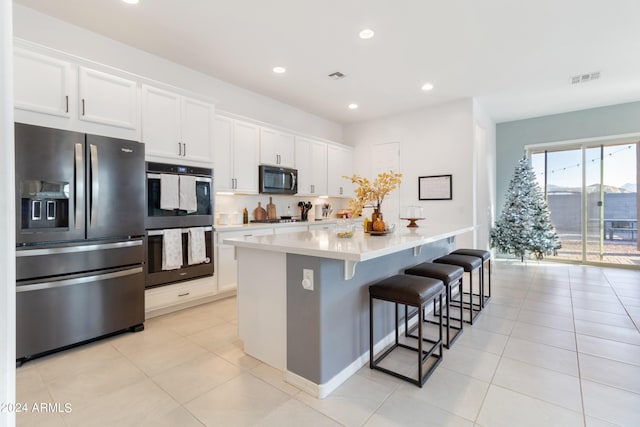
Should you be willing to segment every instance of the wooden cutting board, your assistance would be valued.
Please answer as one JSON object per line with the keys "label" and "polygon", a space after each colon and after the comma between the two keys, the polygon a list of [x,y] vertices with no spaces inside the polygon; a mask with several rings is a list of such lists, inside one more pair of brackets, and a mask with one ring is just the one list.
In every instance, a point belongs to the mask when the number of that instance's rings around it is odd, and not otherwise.
{"label": "wooden cutting board", "polygon": [[254,209],[253,215],[255,220],[263,220],[267,219],[267,213],[265,209],[261,207],[261,202],[258,202],[258,207]]}
{"label": "wooden cutting board", "polygon": [[267,206],[267,211],[266,209],[267,215],[267,219],[273,220],[277,219],[276,208],[276,207],[272,202],[272,197],[269,198],[269,203]]}

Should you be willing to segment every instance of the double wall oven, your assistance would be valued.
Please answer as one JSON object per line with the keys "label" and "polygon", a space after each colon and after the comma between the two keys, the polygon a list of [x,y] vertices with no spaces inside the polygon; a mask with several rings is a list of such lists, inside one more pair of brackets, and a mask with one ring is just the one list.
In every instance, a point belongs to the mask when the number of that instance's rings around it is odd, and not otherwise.
{"label": "double wall oven", "polygon": [[[147,202],[145,222],[147,241],[146,288],[155,287],[204,276],[210,276],[214,274],[213,249],[213,217],[214,209],[213,186],[213,169],[170,164],[146,162],[146,180]],[[176,190],[168,186],[167,182],[187,183],[191,186],[190,191],[195,187],[195,197],[190,208],[183,209],[182,206],[166,206],[166,192]],[[181,234],[179,241],[182,251],[182,262],[179,268],[163,269],[163,248],[166,243],[165,235],[174,234],[177,229]],[[194,229],[204,232],[204,249],[206,255],[203,262],[190,263],[189,252],[192,248],[189,243],[189,232]]]}

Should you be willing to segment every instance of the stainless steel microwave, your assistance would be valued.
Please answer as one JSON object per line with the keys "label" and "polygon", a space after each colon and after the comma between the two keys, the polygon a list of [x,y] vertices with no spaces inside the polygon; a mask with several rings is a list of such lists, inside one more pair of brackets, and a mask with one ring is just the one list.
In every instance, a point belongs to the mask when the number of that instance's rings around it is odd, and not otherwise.
{"label": "stainless steel microwave", "polygon": [[278,166],[259,165],[259,189],[260,193],[269,194],[297,194],[298,172],[296,169],[277,167]]}

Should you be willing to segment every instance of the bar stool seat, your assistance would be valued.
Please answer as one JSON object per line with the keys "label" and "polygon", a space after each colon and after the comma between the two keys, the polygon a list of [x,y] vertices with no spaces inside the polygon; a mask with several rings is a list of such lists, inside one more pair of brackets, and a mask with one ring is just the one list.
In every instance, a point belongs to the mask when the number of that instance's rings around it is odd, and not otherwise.
{"label": "bar stool seat", "polygon": [[[443,354],[442,313],[442,297],[446,294],[443,281],[425,277],[399,274],[380,281],[369,286],[370,332],[369,336],[370,342],[370,368],[378,370],[410,382],[421,387],[437,366],[441,362]],[[374,299],[386,301],[395,303],[395,342],[379,356],[374,355],[374,320],[373,303]],[[379,366],[380,362],[398,347],[418,352],[418,374],[417,379],[399,373],[390,369]],[[417,348],[403,343],[399,343],[399,334],[398,303],[418,308],[418,325]],[[440,311],[439,336],[438,340],[430,340],[423,337],[423,307],[435,299],[439,300]],[[424,363],[428,358],[433,358],[434,362],[424,371]],[[432,344],[428,350],[423,349],[424,341]]]}
{"label": "bar stool seat", "polygon": [[[484,308],[486,303],[490,300],[491,296],[491,252],[486,250],[476,249],[470,249],[462,248],[454,251],[450,254],[457,254],[462,255],[475,256],[482,259],[483,264],[481,272],[482,284],[484,292],[482,303]],[[484,266],[485,263],[487,263],[488,269],[488,286],[484,286],[485,281]]]}
{"label": "bar stool seat", "polygon": [[[463,267],[446,264],[438,264],[425,262],[404,270],[405,274],[434,278],[442,281],[446,289],[446,305],[447,309],[446,314],[446,338],[445,347],[450,348],[451,344],[456,340],[462,331],[463,327],[463,305],[459,303],[459,317],[455,318],[451,315],[450,310],[453,290],[457,285],[459,298],[462,298],[463,293],[462,282],[464,271]],[[460,321],[459,326],[453,326],[451,320]],[[434,308],[433,312],[436,316],[437,313],[434,300]],[[451,337],[451,329],[456,330],[455,334]],[[436,323],[432,320],[427,320],[425,315],[425,321],[431,323]],[[405,315],[405,322],[409,316]]]}
{"label": "bar stool seat", "polygon": [[[474,293],[473,290],[473,272],[481,270],[483,264],[481,259],[475,256],[456,254],[449,254],[433,260],[434,263],[441,264],[446,264],[458,266],[463,268],[465,272],[469,273],[469,279],[470,287],[469,292],[463,292],[469,295],[469,302],[464,302],[463,294],[461,296],[459,304],[466,306],[468,308],[470,319],[464,321],[473,325],[474,320],[479,314],[483,306],[482,302],[484,298],[483,294],[482,279],[479,280],[479,292],[480,300],[477,304],[473,302]],[[449,303],[456,307],[458,303],[454,301]]]}

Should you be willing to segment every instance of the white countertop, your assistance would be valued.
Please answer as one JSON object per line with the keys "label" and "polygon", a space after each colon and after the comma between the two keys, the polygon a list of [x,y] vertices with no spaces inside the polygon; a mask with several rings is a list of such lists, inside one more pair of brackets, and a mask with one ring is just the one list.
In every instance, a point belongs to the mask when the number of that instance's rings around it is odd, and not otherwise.
{"label": "white countertop", "polygon": [[335,219],[326,219],[328,220],[312,221],[314,220],[308,221],[287,222],[277,223],[251,223],[247,224],[225,225],[216,225],[215,227],[216,231],[234,231],[250,229],[256,229],[273,228],[293,226],[307,227],[308,225],[329,224],[334,224],[338,221]]}
{"label": "white countertop", "polygon": [[382,236],[377,236],[366,234],[356,227],[352,238],[340,238],[333,232],[329,230],[317,230],[258,236],[247,236],[224,239],[224,243],[238,247],[297,254],[355,262],[368,260],[426,244],[472,231],[475,227],[466,225],[431,224],[411,229],[399,225],[394,233]]}

